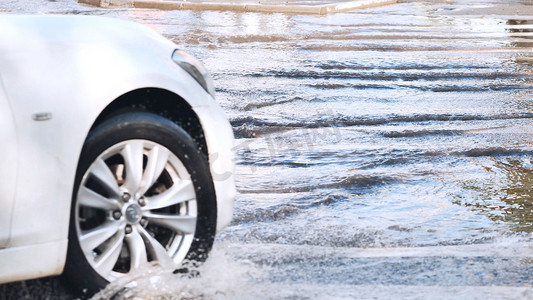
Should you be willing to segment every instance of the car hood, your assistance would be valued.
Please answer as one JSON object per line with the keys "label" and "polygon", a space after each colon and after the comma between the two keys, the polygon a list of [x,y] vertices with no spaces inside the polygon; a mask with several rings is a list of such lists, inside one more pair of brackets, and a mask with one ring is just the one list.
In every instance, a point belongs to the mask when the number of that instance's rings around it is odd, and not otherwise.
{"label": "car hood", "polygon": [[102,44],[136,48],[157,48],[175,47],[174,44],[144,25],[112,18],[89,16],[47,15],[39,16],[21,15],[5,15],[0,17],[0,52],[11,51],[21,51],[33,47],[37,48],[51,44],[55,45],[90,44]]}

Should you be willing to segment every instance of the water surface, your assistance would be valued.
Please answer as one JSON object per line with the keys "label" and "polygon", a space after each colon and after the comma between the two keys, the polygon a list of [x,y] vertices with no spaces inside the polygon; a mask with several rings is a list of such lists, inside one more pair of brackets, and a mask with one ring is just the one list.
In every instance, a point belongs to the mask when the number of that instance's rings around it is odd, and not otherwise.
{"label": "water surface", "polygon": [[[200,278],[178,278],[159,273],[135,278],[134,288],[120,298],[150,297],[178,298],[278,299],[427,298],[512,299],[533,297],[533,184],[533,90],[533,19],[526,13],[533,10],[525,1],[490,3],[483,1],[421,1],[328,16],[314,16],[221,12],[160,11],[132,9],[104,10],[57,0],[36,9],[19,0],[0,3],[0,10],[14,12],[104,15],[144,23],[175,42],[181,48],[201,59],[213,74],[219,102],[227,113],[236,135],[237,168],[236,173],[238,193],[233,223],[218,235],[212,257],[202,269]],[[497,8],[516,9],[524,15],[511,17]],[[103,294],[105,298],[117,291],[114,286]]]}

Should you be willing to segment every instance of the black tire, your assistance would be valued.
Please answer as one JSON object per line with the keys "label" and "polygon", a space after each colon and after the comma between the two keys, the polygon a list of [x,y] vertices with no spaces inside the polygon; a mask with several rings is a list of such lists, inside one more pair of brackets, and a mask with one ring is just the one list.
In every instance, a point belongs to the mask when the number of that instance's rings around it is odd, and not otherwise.
{"label": "black tire", "polygon": [[[73,192],[69,234],[69,242],[66,266],[64,272],[64,279],[68,281],[69,285],[86,296],[90,296],[105,287],[110,281],[98,273],[88,260],[82,249],[80,238],[79,219],[75,216],[82,213],[78,201],[78,194],[82,181],[87,184],[86,174],[93,163],[105,152],[115,146],[133,140],[140,140],[166,147],[185,167],[190,176],[196,196],[195,206],[196,214],[196,225],[194,231],[194,237],[185,258],[186,260],[200,262],[204,261],[213,244],[216,229],[217,209],[215,192],[206,157],[198,148],[191,137],[181,128],[174,123],[158,115],[142,112],[121,114],[105,121],[92,130],[88,135],[81,154],[77,170]],[[121,216],[129,221],[127,211]],[[145,254],[148,261],[151,254]],[[146,245],[146,239],[143,235],[143,240]],[[126,243],[124,237],[123,248]]]}

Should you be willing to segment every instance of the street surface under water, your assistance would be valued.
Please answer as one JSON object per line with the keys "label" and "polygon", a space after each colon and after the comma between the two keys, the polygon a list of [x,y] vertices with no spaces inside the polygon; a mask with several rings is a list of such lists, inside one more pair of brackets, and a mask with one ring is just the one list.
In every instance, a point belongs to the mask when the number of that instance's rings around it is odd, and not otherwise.
{"label": "street surface under water", "polygon": [[[146,24],[204,62],[214,77],[218,99],[231,121],[236,137],[238,193],[233,223],[218,235],[210,260],[200,268],[200,277],[188,279],[150,269],[131,280],[129,291],[118,294],[118,299],[309,299],[451,299],[533,299],[533,147],[533,8],[524,1],[420,1],[326,16],[217,12],[167,11],[132,9],[104,10],[78,4],[71,0],[37,1],[2,0],[0,10],[4,13],[103,15]],[[64,297],[52,280],[11,284],[22,291],[3,290],[10,295],[30,295],[32,288],[48,290],[51,298]],[[109,298],[128,283],[119,283],[94,298]]]}

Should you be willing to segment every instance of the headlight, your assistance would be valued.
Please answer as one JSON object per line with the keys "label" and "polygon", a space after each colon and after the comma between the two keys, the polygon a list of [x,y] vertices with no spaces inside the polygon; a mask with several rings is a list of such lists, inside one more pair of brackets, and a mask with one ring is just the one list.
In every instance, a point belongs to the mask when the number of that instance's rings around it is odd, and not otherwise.
{"label": "headlight", "polygon": [[172,60],[188,73],[214,98],[215,91],[213,82],[206,69],[203,64],[190,55],[183,51],[179,50],[175,50],[172,55]]}

